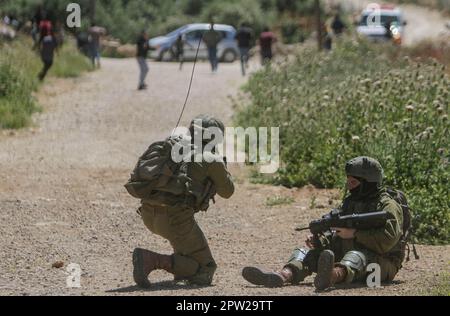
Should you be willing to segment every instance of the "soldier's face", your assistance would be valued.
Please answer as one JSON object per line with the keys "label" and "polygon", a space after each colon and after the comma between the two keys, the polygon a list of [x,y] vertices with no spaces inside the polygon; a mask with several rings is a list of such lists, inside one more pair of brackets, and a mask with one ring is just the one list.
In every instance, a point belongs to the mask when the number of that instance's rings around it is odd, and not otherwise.
{"label": "soldier's face", "polygon": [[347,189],[351,191],[355,189],[359,186],[360,186],[361,182],[357,179],[351,176],[347,176]]}

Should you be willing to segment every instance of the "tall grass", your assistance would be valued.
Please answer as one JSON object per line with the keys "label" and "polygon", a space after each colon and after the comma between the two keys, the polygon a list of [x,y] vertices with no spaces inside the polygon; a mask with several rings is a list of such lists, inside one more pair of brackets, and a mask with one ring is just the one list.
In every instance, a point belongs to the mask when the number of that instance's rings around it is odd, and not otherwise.
{"label": "tall grass", "polygon": [[416,235],[421,241],[429,243],[450,243],[450,141],[449,124],[450,80],[442,65],[435,63],[417,64],[406,58],[394,60],[386,58],[381,47],[374,48],[369,43],[345,41],[332,52],[319,54],[313,49],[308,49],[298,54],[293,61],[287,61],[260,71],[251,78],[246,88],[251,100],[237,115],[239,126],[280,126],[282,169],[272,180],[276,183],[288,186],[300,186],[311,183],[319,187],[342,187],[345,179],[343,168],[348,159],[361,155],[368,155],[379,159],[385,170],[386,184],[406,191],[416,217],[415,225]]}
{"label": "tall grass", "polygon": [[[37,75],[41,69],[42,65],[38,53],[31,49],[32,45],[31,41],[26,38],[21,38],[13,43],[0,43],[0,128],[14,129],[21,128],[28,125],[32,114],[40,109],[33,97],[33,92],[37,90],[39,86]],[[73,44],[70,40],[55,56],[55,63],[50,71],[48,76],[64,77],[75,77],[88,70],[92,67],[89,60],[78,52]]]}

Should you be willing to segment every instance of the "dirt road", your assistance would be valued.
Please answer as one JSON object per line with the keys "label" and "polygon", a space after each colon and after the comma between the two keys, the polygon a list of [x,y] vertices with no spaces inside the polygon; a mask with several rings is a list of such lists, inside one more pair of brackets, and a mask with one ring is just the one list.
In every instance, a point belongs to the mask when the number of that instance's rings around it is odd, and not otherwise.
{"label": "dirt road", "polygon": [[[151,142],[165,137],[174,125],[182,103],[190,74],[188,70],[179,73],[176,64],[152,63],[149,80],[150,88],[145,92],[136,92],[137,66],[134,59],[104,60],[103,69],[74,80],[54,80],[38,94],[45,112],[35,116],[36,126],[13,135],[7,132],[0,136],[0,254],[0,295],[300,295],[315,295],[309,278],[305,286],[271,290],[250,286],[239,276],[243,265],[256,264],[276,269],[286,260],[292,249],[303,241],[306,236],[292,231],[297,224],[305,224],[325,211],[340,198],[335,191],[319,191],[309,188],[290,190],[282,188],[249,184],[245,169],[232,165],[237,184],[236,195],[229,201],[221,200],[206,213],[197,217],[209,240],[219,266],[213,287],[195,289],[173,285],[168,274],[158,273],[152,274],[153,288],[144,292],[133,285],[131,257],[132,250],[139,246],[166,253],[170,251],[169,243],[148,232],[135,212],[138,202],[129,197],[123,187],[138,156]],[[211,75],[207,64],[199,64],[191,96],[183,124],[187,123],[192,116],[205,112],[220,116],[229,123],[233,111],[227,96],[236,94],[243,81],[238,64],[221,66],[218,75]],[[395,283],[375,291],[364,288],[340,289],[327,294],[398,295],[416,293],[420,289],[430,289],[440,271],[448,269],[450,247],[418,247],[423,260],[408,262]],[[68,288],[66,266],[71,263],[79,264],[81,268],[81,288]],[[265,204],[267,197],[276,195],[292,197],[295,203],[271,208]],[[52,268],[52,264],[58,261],[65,263],[63,268]],[[315,196],[316,209],[310,210],[311,200]]]}

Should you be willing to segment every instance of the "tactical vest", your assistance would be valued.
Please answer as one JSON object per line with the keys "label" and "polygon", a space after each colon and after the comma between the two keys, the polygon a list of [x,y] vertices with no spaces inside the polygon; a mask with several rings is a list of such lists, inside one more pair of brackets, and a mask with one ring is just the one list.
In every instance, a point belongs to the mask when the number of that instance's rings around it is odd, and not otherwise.
{"label": "tactical vest", "polygon": [[[344,201],[342,205],[342,210],[343,214],[347,215],[354,214],[375,212],[382,211],[383,205],[385,205],[387,200],[391,200],[396,202],[387,191],[383,190],[376,194],[367,198],[366,200],[351,200],[348,196]],[[406,256],[406,240],[402,237],[392,249],[387,253],[382,256],[389,258],[394,261],[400,267]],[[356,242],[355,243],[355,248],[366,248]],[[399,226],[403,228],[403,218],[401,222]]]}
{"label": "tactical vest", "polygon": [[125,187],[131,196],[141,199],[143,203],[155,206],[177,206],[185,208],[190,208],[196,211],[206,211],[209,206],[209,201],[214,198],[215,192],[214,184],[208,179],[203,182],[196,181],[189,176],[189,164],[192,162],[181,162],[177,163],[172,160],[172,148],[181,141],[181,138],[168,138],[167,140],[160,142],[153,143],[139,159]]}

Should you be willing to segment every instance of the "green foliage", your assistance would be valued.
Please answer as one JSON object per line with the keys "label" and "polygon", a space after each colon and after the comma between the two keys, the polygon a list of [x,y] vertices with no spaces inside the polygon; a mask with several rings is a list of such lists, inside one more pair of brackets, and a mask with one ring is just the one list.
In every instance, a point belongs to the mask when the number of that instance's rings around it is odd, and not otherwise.
{"label": "green foliage", "polygon": [[450,177],[450,138],[448,121],[450,93],[450,80],[442,66],[436,63],[417,64],[405,59],[389,60],[383,53],[388,47],[373,47],[363,41],[358,43],[344,41],[331,53],[318,53],[313,49],[307,49],[301,52],[292,60],[268,67],[252,76],[245,89],[251,95],[251,103],[242,109],[237,118],[239,126],[280,126],[281,155],[283,166],[272,181],[288,186],[301,186],[310,183],[324,188],[341,187],[345,179],[343,168],[348,159],[361,155],[368,155],[379,159],[385,170],[386,184],[405,191],[417,218],[415,222],[416,235],[421,241],[431,243],[448,243],[450,234],[450,192],[448,188]]}
{"label": "green foliage", "polygon": [[92,65],[90,60],[83,55],[82,56],[76,48],[74,43],[70,42],[65,45],[60,50],[55,57],[55,63],[50,71],[50,75],[54,75],[57,77],[67,78],[72,77],[78,77],[84,72],[92,70]]}
{"label": "green foliage", "polygon": [[218,1],[214,2],[205,9],[202,14],[203,21],[209,21],[212,19],[217,23],[227,24],[239,27],[241,23],[245,22],[251,25],[255,31],[257,33],[261,32],[263,28],[270,18],[267,13],[264,14],[260,6],[259,1],[255,0],[249,0],[245,1]]}
{"label": "green foliage", "polygon": [[25,45],[18,44],[13,47],[5,46],[0,48],[0,129],[5,128],[19,128],[29,124],[29,119],[32,113],[39,110],[31,93],[37,88],[37,82],[36,78],[39,67],[33,60],[35,57],[29,48],[25,49]]}
{"label": "green foliage", "polygon": [[[223,1],[219,0],[138,0],[96,0],[95,23],[105,27],[111,35],[123,42],[133,43],[142,30],[147,30],[152,37],[165,34],[185,24],[196,22],[205,23],[213,17],[217,23],[231,24],[237,28],[243,22],[249,22],[258,34],[262,29],[263,25],[272,25],[275,20],[277,11],[274,0],[248,0],[244,1],[236,0]],[[74,1],[68,0],[5,0],[0,2],[0,12],[14,14],[23,21],[31,19],[36,12],[39,5],[43,5],[52,18],[64,22],[68,14],[66,10],[67,4]],[[91,23],[92,15],[90,0],[78,0],[82,10],[82,30],[86,29]]]}
{"label": "green foliage", "polygon": [[270,207],[284,205],[289,205],[293,203],[294,201],[294,199],[290,197],[282,196],[276,196],[272,197],[268,197],[266,200],[266,206]]}
{"label": "green foliage", "polygon": [[288,19],[281,22],[281,33],[285,44],[292,44],[302,42],[306,39],[309,35],[305,30],[300,27],[297,20]]}
{"label": "green foliage", "polygon": [[[42,65],[38,54],[31,49],[31,41],[22,38],[10,45],[0,46],[0,129],[5,128],[20,128],[29,124],[31,115],[35,112],[40,110],[32,94],[38,87],[37,75],[41,69]],[[48,76],[67,77],[74,77],[80,75],[83,71],[90,70],[91,66],[89,60],[77,52],[74,44],[69,42],[55,57],[55,61],[54,65],[50,71]]]}
{"label": "green foliage", "polygon": [[309,15],[313,13],[314,11],[314,0],[276,0],[276,6],[279,12],[288,12],[292,14]]}
{"label": "green foliage", "polygon": [[183,4],[183,13],[189,15],[198,15],[200,14],[202,10],[204,5],[204,1],[202,0],[186,0]]}

